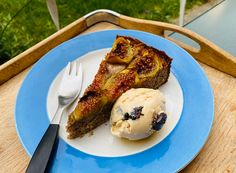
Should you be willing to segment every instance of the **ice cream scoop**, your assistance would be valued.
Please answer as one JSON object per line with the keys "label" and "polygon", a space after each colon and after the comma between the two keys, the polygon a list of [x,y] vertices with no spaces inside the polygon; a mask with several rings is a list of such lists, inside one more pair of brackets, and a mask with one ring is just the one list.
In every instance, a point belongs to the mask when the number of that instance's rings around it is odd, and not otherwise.
{"label": "ice cream scoop", "polygon": [[167,116],[165,112],[165,99],[163,94],[158,90],[151,89],[145,88],[139,88],[137,89],[131,89],[122,94],[118,99],[112,108],[110,121],[111,125],[111,133],[116,136],[126,138],[130,140],[137,140],[145,138],[150,136],[154,132],[161,129],[164,123],[166,122]]}

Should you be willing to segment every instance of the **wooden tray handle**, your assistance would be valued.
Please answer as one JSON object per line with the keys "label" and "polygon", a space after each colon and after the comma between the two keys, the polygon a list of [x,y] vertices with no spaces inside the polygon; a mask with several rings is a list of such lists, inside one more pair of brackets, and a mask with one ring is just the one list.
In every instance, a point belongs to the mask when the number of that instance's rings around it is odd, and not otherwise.
{"label": "wooden tray handle", "polygon": [[[175,25],[161,22],[146,20],[138,19],[122,15],[120,15],[119,18],[119,25],[122,27],[129,29],[133,29],[140,30],[153,33],[154,34],[159,35],[168,39],[174,42],[186,50],[196,59],[204,63],[221,71],[236,77],[236,57],[235,57],[208,40],[196,33],[188,29]],[[173,31],[183,35],[193,40],[199,44],[200,48],[201,49],[197,49],[182,42],[165,35],[164,34],[165,31]]]}
{"label": "wooden tray handle", "polygon": [[[140,30],[152,33],[166,38],[176,43],[180,46],[186,50],[194,57],[198,60],[221,71],[236,77],[236,58],[203,37],[187,29],[171,24],[161,22],[146,20],[138,19],[119,14],[113,11],[109,10],[96,10],[84,16],[72,23],[68,25],[64,28],[20,54],[13,58],[9,61],[0,66],[0,84],[1,84],[33,64],[51,49],[65,41],[79,34],[84,31],[89,27],[97,23],[105,21],[123,27],[123,28]],[[177,32],[184,35],[198,43],[200,46],[199,50],[183,43],[179,41],[164,35],[165,30]]]}
{"label": "wooden tray handle", "polygon": [[[112,23],[127,29],[131,29],[140,30],[152,33],[166,38],[174,42],[186,50],[196,59],[204,63],[221,71],[236,77],[236,57],[235,57],[208,40],[196,33],[190,30],[176,25],[160,22],[148,20],[139,19],[126,16],[115,12],[110,10],[96,10],[84,16],[86,23],[88,27],[93,25],[99,22],[104,21]],[[172,38],[164,34],[166,30],[167,31],[172,31],[183,35],[194,41],[199,44],[200,48],[201,49],[197,49],[182,42],[178,40]]]}

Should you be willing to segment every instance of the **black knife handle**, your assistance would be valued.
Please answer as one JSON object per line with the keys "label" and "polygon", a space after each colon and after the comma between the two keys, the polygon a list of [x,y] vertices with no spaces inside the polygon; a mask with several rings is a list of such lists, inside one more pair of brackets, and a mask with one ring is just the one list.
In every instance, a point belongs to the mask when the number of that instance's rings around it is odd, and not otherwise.
{"label": "black knife handle", "polygon": [[26,170],[26,173],[43,173],[46,171],[47,165],[49,161],[50,156],[52,152],[54,144],[55,144],[57,139],[59,126],[58,124],[50,124],[47,130],[41,140],[36,149],[34,153]]}

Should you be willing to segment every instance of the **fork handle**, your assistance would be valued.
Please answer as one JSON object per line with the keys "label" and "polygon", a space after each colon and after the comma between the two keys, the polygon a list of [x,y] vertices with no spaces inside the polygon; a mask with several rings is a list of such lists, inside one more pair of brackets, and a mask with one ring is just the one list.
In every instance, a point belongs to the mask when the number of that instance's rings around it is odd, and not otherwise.
{"label": "fork handle", "polygon": [[41,140],[36,149],[33,155],[27,168],[26,173],[44,173],[46,170],[52,151],[57,139],[58,134],[59,124],[50,124]]}

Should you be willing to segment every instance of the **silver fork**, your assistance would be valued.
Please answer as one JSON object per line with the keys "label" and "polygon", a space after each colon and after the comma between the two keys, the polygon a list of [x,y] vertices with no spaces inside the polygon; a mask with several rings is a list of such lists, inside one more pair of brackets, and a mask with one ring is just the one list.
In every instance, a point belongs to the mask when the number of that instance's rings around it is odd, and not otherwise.
{"label": "silver fork", "polygon": [[31,159],[26,171],[28,173],[42,173],[46,171],[50,158],[53,148],[57,140],[58,135],[59,125],[63,112],[79,95],[81,89],[82,83],[82,66],[80,63],[78,68],[77,63],[71,63],[69,62],[63,74],[63,75],[58,92],[58,107],[56,112],[50,124],[42,138],[35,151]]}

